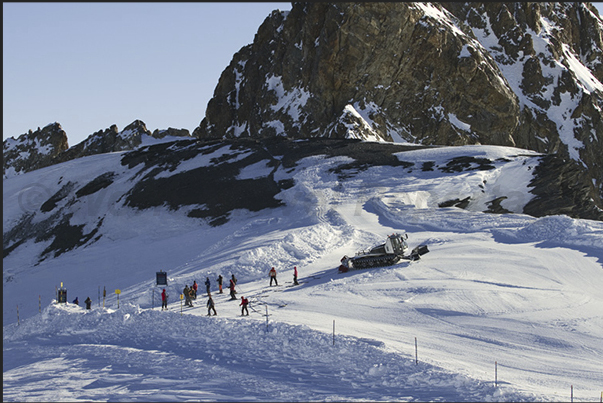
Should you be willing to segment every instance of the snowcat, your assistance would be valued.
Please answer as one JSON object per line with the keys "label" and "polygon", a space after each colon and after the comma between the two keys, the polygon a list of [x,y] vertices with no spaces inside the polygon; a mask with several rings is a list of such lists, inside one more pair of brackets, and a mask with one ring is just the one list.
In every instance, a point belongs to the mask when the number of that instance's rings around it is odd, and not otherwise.
{"label": "snowcat", "polygon": [[388,236],[384,244],[373,247],[368,250],[358,251],[354,257],[350,258],[346,255],[341,260],[341,264],[339,268],[339,272],[346,272],[351,269],[358,269],[393,265],[403,259],[414,261],[420,259],[420,256],[429,252],[427,245],[420,245],[414,248],[409,255],[404,255],[408,249],[408,245],[406,241],[408,234],[395,233]]}

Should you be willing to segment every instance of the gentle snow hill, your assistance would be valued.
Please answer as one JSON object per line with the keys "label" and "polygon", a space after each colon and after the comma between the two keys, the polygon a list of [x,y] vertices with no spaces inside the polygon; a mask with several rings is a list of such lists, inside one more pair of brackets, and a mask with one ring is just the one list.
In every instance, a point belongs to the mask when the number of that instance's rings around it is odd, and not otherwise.
{"label": "gentle snow hill", "polygon": [[[56,197],[57,210],[69,215],[69,224],[84,226],[84,235],[94,230],[97,240],[39,259],[55,239],[30,240],[13,248],[3,259],[4,397],[7,401],[89,400],[168,401],[193,400],[234,401],[550,401],[569,400],[572,386],[575,401],[598,400],[603,384],[600,362],[603,356],[603,226],[601,222],[553,216],[538,219],[522,214],[483,214],[486,202],[504,194],[503,207],[516,212],[529,200],[530,155],[521,149],[475,146],[451,148],[417,149],[396,154],[398,160],[417,165],[433,162],[433,170],[413,169],[406,164],[356,167],[348,156],[309,156],[292,165],[253,161],[237,173],[241,179],[270,177],[291,184],[274,195],[280,206],[251,211],[243,208],[232,210],[222,225],[209,225],[207,220],[186,215],[199,206],[130,208],[123,201],[144,175],[171,176],[192,171],[213,161],[245,161],[245,152],[221,147],[186,159],[170,170],[156,171],[152,167],[120,165],[124,152],[83,158],[4,180],[4,231],[23,219],[23,208],[29,208],[32,223],[46,222],[53,210],[43,214],[33,209],[71,183],[63,198]],[[337,273],[340,258],[381,242],[392,232],[408,232],[410,248],[425,243],[431,251],[420,260],[381,268]],[[237,294],[251,297],[251,316],[241,318],[239,303],[217,293],[217,275],[238,277]],[[456,156],[484,157],[492,161],[493,168],[443,172],[437,168]],[[72,304],[55,305],[55,290],[62,282],[68,291],[68,300],[92,298],[94,307],[90,313]],[[170,312],[162,312],[154,274],[161,269],[167,272]],[[114,172],[111,183],[86,197],[72,198],[73,194],[106,172]],[[200,297],[181,316],[179,294],[196,279]],[[219,317],[206,318],[204,280],[209,277]],[[473,195],[467,209],[437,207],[441,202]],[[268,269],[277,268],[279,287],[268,286]],[[41,189],[44,197],[27,199],[25,189]],[[298,267],[301,285],[291,287],[293,265]],[[100,307],[103,289],[108,290],[104,308]],[[415,339],[418,347],[418,366],[415,362]]]}

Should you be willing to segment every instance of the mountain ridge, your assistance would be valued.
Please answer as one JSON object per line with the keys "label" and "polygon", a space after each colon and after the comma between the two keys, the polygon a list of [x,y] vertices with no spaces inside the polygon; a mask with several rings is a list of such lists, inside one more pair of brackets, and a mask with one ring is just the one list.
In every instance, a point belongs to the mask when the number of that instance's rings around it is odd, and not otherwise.
{"label": "mountain ridge", "polygon": [[115,124],[104,130],[100,130],[90,135],[83,141],[73,146],[69,147],[67,135],[58,122],[50,123],[43,128],[39,128],[34,132],[30,131],[16,138],[11,137],[3,141],[3,178],[5,178],[85,156],[136,149],[141,145],[172,137],[190,137],[189,130],[170,128],[161,130],[157,129],[151,133],[146,127],[145,123],[140,120],[135,120],[120,132]]}
{"label": "mountain ridge", "polygon": [[584,166],[584,174],[593,180],[589,195],[602,208],[603,169],[601,165],[603,126],[601,115],[603,104],[602,23],[595,8],[586,3],[294,3],[290,12],[273,12],[260,27],[253,43],[241,49],[222,74],[204,118],[192,134],[201,138],[263,137],[278,135],[300,138],[319,136],[444,145],[487,144],[511,146],[569,157]]}
{"label": "mountain ridge", "polygon": [[[573,183],[563,191],[542,192],[540,198],[551,198],[546,211],[596,219],[603,210],[602,119],[603,98],[602,23],[595,8],[588,3],[294,3],[291,12],[274,11],[259,28],[253,43],[242,48],[223,72],[201,123],[191,135],[199,140],[282,136],[292,138],[348,138],[382,142],[433,145],[488,144],[517,147],[553,155],[539,181],[549,178],[552,189],[559,189],[560,183]],[[163,141],[165,136],[191,138],[187,129],[150,130],[138,119],[120,132],[115,125],[93,134],[77,146],[67,147],[66,135],[58,123],[4,142],[4,177],[98,153],[134,150],[152,141]],[[568,189],[576,190],[571,202],[581,207],[559,208],[567,203]],[[530,212],[540,214],[540,204]]]}

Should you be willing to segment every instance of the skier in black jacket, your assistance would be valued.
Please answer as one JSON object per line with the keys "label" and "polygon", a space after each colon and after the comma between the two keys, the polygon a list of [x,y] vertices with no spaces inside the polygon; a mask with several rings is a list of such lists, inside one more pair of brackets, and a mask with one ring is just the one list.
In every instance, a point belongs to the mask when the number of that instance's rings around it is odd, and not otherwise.
{"label": "skier in black jacket", "polygon": [[213,309],[214,315],[214,316],[217,315],[214,302],[211,296],[211,294],[207,294],[209,295],[209,298],[207,302],[208,312],[208,316],[211,316],[211,312]]}
{"label": "skier in black jacket", "polygon": [[220,275],[219,275],[217,280],[219,287],[219,293],[223,293],[222,285],[223,283],[223,277]]}

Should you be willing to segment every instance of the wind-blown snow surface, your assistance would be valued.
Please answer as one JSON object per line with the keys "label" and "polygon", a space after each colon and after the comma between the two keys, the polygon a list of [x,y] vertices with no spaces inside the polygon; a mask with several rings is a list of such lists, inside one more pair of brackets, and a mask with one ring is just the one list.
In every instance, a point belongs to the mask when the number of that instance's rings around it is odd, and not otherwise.
{"label": "wind-blown snow surface", "polygon": [[[458,188],[480,187],[489,196],[514,194],[503,207],[515,211],[529,201],[528,171],[516,149],[501,147],[459,147],[403,152],[398,158],[409,162],[444,161],[458,153],[510,159],[503,169],[464,172],[446,177],[434,171],[402,175],[392,167],[372,167],[343,182],[328,170],[335,158],[310,157],[289,172],[296,184],[278,195],[288,206],[255,212],[237,211],[226,224],[213,228],[180,212],[158,208],[140,211],[117,206],[110,195],[86,207],[91,217],[107,210],[100,241],[36,264],[35,256],[46,246],[33,243],[18,248],[3,260],[3,400],[11,401],[570,401],[572,387],[574,401],[598,401],[603,387],[603,223],[557,216],[538,219],[520,214],[497,215],[482,213],[483,201],[475,200],[474,209],[438,208],[436,201],[466,194]],[[19,189],[54,184],[60,176],[77,181],[78,176],[93,178],[118,166],[121,152],[79,159],[4,180],[4,227],[17,217],[26,200],[18,199]],[[395,266],[337,273],[340,258],[383,241],[389,233],[407,231],[409,246],[427,244],[431,251],[416,262],[403,261]],[[240,317],[239,301],[217,292],[216,277],[221,274],[227,283],[232,273],[238,278],[237,295],[251,297],[250,316]],[[92,298],[92,311],[70,304],[54,304],[55,288],[63,282],[68,291],[68,300]],[[154,274],[161,269],[168,273],[169,312],[162,312]],[[195,279],[200,287],[195,307],[181,310],[180,292]],[[207,317],[203,281],[210,279],[218,316]],[[247,178],[269,174],[261,163],[241,173]],[[268,270],[275,265],[280,286],[269,287]],[[294,265],[299,269],[300,286],[291,286]],[[85,223],[84,208],[73,219]],[[178,169],[193,169],[190,161]],[[104,306],[101,291],[108,290]]]}

